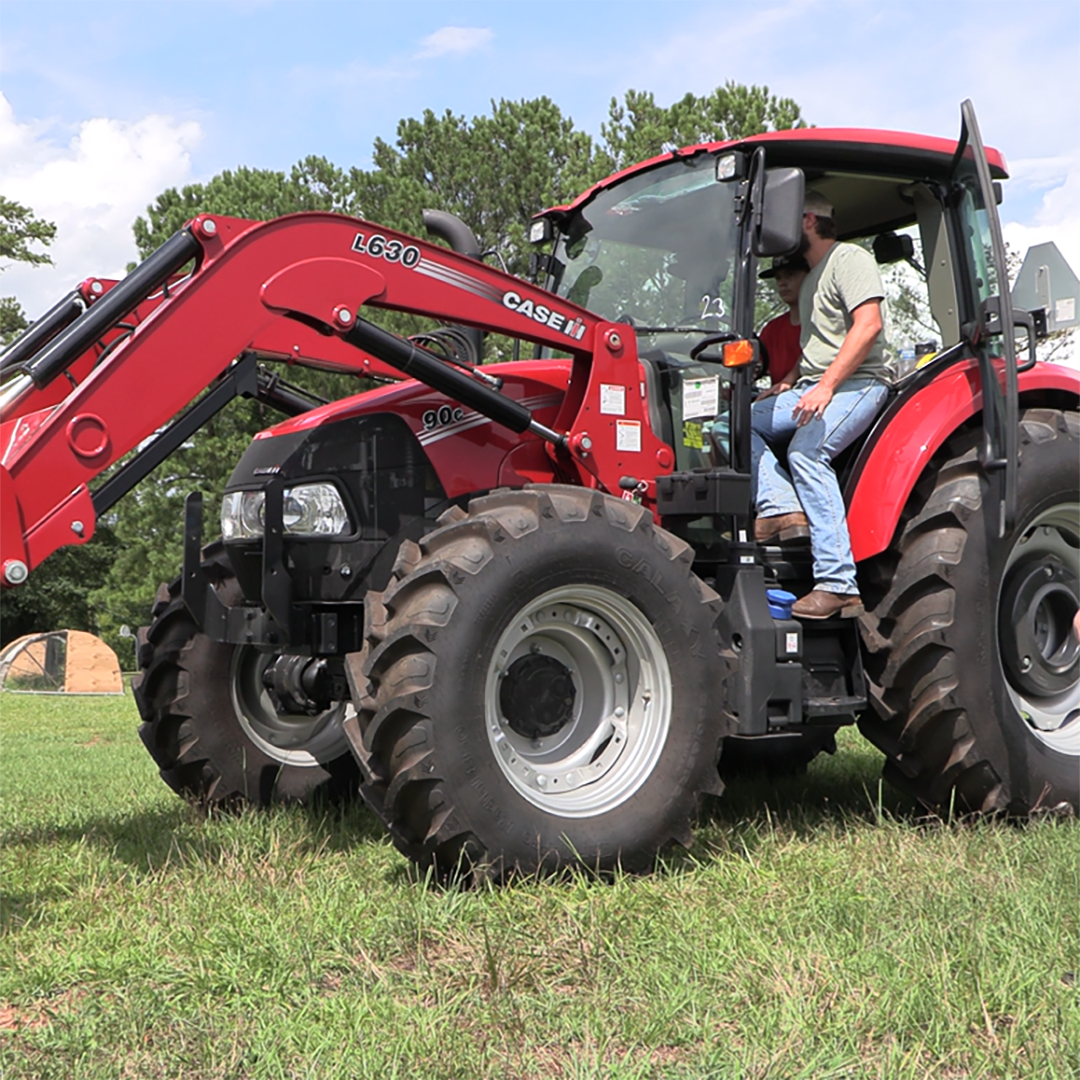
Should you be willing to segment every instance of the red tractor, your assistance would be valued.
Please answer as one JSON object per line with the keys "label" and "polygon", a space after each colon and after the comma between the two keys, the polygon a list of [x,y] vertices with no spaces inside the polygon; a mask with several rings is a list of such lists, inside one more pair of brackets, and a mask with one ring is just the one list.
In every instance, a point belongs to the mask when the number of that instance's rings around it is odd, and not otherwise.
{"label": "red tractor", "polygon": [[[720,792],[719,774],[759,758],[796,766],[830,745],[837,727],[854,722],[887,757],[886,776],[929,806],[1015,813],[1080,805],[1080,659],[1070,627],[1080,599],[1080,378],[1070,369],[1037,361],[1033,316],[1011,308],[996,206],[1005,162],[983,147],[968,103],[959,142],[866,130],[800,129],[687,148],[624,171],[532,221],[537,285],[484,266],[469,230],[444,214],[429,224],[454,250],[335,214],[299,214],[263,223],[200,214],[119,284],[88,283],[37,323],[2,359],[2,576],[13,587],[58,546],[89,541],[97,518],[236,394],[259,396],[289,416],[257,437],[235,467],[221,509],[221,539],[203,548],[201,496],[187,500],[183,573],[160,593],[139,643],[141,736],[169,786],[203,803],[288,801],[359,789],[406,856],[448,874],[465,866],[498,875],[568,864],[646,869],[669,841],[687,842],[700,795]],[[769,591],[811,588],[809,548],[753,543],[748,422],[757,373],[758,260],[797,246],[807,182],[837,206],[842,239],[869,241],[908,301],[893,335],[921,341],[925,362],[900,376],[875,426],[837,461],[866,611],[862,619],[797,620],[771,602]],[[394,382],[321,406],[267,373],[267,361],[368,373]],[[444,325],[407,341],[363,318],[365,307],[415,312]],[[534,344],[533,359],[479,366],[486,330]]]}

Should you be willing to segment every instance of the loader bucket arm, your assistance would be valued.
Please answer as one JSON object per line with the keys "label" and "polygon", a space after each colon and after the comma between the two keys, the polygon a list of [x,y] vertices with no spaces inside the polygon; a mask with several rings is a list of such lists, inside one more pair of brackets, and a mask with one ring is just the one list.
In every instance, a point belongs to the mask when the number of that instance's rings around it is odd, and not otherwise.
{"label": "loader bucket arm", "polygon": [[[158,429],[217,379],[242,354],[252,353],[363,374],[372,373],[373,357],[389,369],[415,377],[517,430],[530,428],[577,468],[585,485],[597,487],[597,473],[621,471],[649,478],[672,463],[671,451],[650,432],[643,394],[629,393],[621,424],[637,425],[631,440],[600,409],[600,385],[616,382],[636,389],[640,379],[633,334],[539,288],[445,248],[362,221],[328,213],[304,213],[263,223],[206,215],[197,218],[29,360],[4,390],[0,418],[0,512],[0,582],[15,585],[59,546],[89,540],[96,516],[88,484]],[[574,356],[570,384],[553,431],[539,428],[513,404],[429,352],[378,330],[357,315],[365,305],[414,313],[529,340]],[[142,303],[144,314],[70,392],[49,408],[30,411],[28,405]],[[196,269],[160,296],[161,285],[193,258]]]}
{"label": "loader bucket arm", "polygon": [[[339,338],[324,336],[311,327],[293,320],[276,320],[253,340],[251,349],[260,359],[333,372],[344,373],[384,380],[396,380],[402,377],[400,372],[370,356],[359,356]],[[40,411],[61,401],[165,300],[183,279],[178,277],[137,304],[63,369],[63,378],[53,378],[40,387],[34,384],[3,410],[4,421]],[[0,375],[8,379],[19,372],[92,305],[107,296],[119,282],[110,279],[92,278],[84,282],[37,321],[0,356]]]}

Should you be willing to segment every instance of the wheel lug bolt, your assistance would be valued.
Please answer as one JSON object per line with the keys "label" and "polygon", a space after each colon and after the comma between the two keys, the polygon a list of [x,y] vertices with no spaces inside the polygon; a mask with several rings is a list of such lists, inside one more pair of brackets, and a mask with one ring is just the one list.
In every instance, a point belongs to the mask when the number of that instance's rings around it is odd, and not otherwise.
{"label": "wheel lug bolt", "polygon": [[622,718],[625,714],[625,710],[621,705],[614,710],[614,715],[619,718]]}
{"label": "wheel lug bolt", "polygon": [[1026,672],[1030,670],[1032,666],[1032,662],[1030,657],[1024,657],[1022,658],[1020,667],[1023,672]]}

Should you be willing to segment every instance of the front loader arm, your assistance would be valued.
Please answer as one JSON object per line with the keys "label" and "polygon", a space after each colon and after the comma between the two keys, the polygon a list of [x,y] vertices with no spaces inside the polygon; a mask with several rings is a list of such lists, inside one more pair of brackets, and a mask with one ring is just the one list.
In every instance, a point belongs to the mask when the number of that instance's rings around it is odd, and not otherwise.
{"label": "front loader arm", "polygon": [[[671,450],[650,432],[633,333],[523,281],[437,245],[341,215],[307,212],[261,223],[204,214],[194,220],[111,292],[124,295],[109,307],[107,295],[30,360],[4,396],[0,427],[0,576],[4,585],[15,584],[59,546],[89,540],[96,520],[88,484],[192,401],[242,354],[253,352],[368,375],[373,358],[463,401],[519,432],[530,428],[577,469],[582,483],[597,487],[599,475],[649,477],[672,466]],[[574,355],[571,379],[553,431],[542,429],[496,393],[422,349],[375,328],[359,315],[365,305],[414,313],[529,340]],[[196,269],[169,289],[62,401],[28,413],[27,402],[61,374],[192,257]],[[620,416],[601,405],[601,387],[622,386],[625,403]]]}
{"label": "front loader arm", "polygon": [[[288,319],[277,319],[254,338],[248,351],[266,360],[284,362],[288,364],[385,380],[401,379],[401,373],[370,356],[361,355],[337,337],[327,337],[306,324]],[[82,353],[69,362],[63,371],[63,378],[54,378],[28,387],[15,404],[3,410],[4,421],[44,410],[60,402],[118,347],[184,280],[177,278],[142,300],[114,323]],[[56,305],[0,355],[0,373],[5,377],[21,369],[92,305],[109,295],[119,282],[105,278],[89,278]]]}

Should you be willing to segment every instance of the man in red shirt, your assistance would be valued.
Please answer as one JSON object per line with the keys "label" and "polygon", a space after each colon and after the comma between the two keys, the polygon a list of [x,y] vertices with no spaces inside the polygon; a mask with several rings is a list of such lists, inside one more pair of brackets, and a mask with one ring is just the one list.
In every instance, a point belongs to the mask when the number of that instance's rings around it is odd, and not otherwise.
{"label": "man in red shirt", "polygon": [[796,367],[801,355],[799,309],[799,296],[801,285],[811,269],[803,254],[796,254],[774,257],[771,268],[758,274],[761,279],[774,279],[779,297],[790,310],[767,322],[758,335],[764,347],[766,367],[772,386],[763,396],[770,396],[790,388],[797,377]]}

